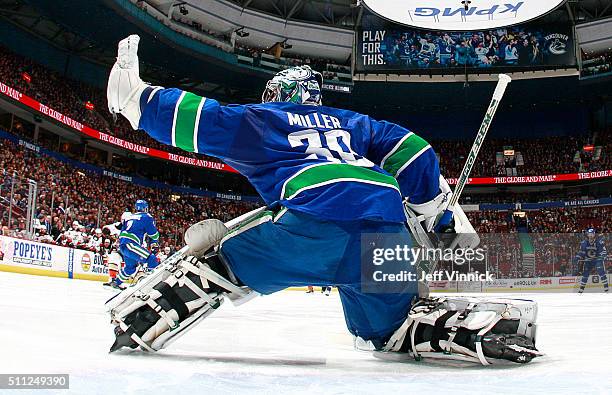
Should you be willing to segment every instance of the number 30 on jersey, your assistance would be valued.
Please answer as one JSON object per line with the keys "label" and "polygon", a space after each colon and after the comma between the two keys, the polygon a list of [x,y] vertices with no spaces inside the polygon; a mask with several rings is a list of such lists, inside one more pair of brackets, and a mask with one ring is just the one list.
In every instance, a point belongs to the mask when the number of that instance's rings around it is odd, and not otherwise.
{"label": "number 30 on jersey", "polygon": [[[371,167],[375,165],[367,159],[362,157],[354,152],[351,147],[351,136],[346,130],[336,129],[330,130],[323,133],[313,129],[307,129],[291,133],[288,136],[289,144],[293,147],[306,146],[305,154],[309,154],[306,159],[319,159],[324,158],[330,162],[341,163],[346,163],[357,166],[366,167]],[[326,146],[324,146],[322,136],[325,140]]]}

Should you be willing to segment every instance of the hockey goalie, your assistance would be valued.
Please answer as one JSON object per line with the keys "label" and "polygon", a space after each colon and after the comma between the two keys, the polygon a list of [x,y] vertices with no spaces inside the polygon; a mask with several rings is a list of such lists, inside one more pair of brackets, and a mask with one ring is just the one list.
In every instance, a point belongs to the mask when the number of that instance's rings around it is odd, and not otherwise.
{"label": "hockey goalie", "polygon": [[[434,228],[451,192],[440,173],[437,158],[431,146],[424,139],[400,126],[346,110],[321,105],[322,76],[305,65],[281,71],[266,84],[260,104],[222,106],[216,101],[177,89],[148,85],[140,79],[137,50],[140,37],[133,35],[119,42],[117,61],[110,74],[107,91],[109,110],[127,118],[134,129],[141,129],[160,142],[188,151],[216,156],[248,178],[265,202],[267,207],[226,224],[212,218],[195,224],[185,233],[186,246],[139,283],[121,292],[107,303],[117,338],[110,351],[124,347],[158,351],[213,312],[226,298],[238,305],[259,294],[270,294],[292,286],[336,286],[339,291],[348,330],[362,345],[367,344],[378,358],[446,358],[487,364],[502,360],[524,363],[541,354],[535,348],[536,305],[533,301],[508,299],[432,298],[419,291],[416,282],[407,282],[399,292],[366,292],[362,290],[360,239],[363,234],[392,234],[409,244],[412,239],[405,218],[416,218],[421,225],[419,238]],[[462,210],[456,210],[452,232],[474,232]]]}

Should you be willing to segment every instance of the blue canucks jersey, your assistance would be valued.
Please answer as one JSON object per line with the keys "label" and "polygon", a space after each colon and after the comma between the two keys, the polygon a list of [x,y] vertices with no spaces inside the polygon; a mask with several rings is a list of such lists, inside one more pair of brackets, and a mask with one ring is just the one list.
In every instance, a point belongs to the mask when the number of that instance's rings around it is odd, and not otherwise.
{"label": "blue canucks jersey", "polygon": [[374,120],[365,115],[346,110],[322,106],[309,106],[283,102],[259,104],[222,106],[217,101],[177,89],[163,89],[156,92],[150,100],[151,87],[142,94],[140,127],[158,141],[191,152],[201,153],[217,157],[246,176],[267,204],[279,203],[288,208],[330,220],[348,220],[363,219],[393,222],[405,222],[402,201],[403,197],[417,204],[432,200],[439,192],[439,167],[436,155],[429,144],[419,136],[396,124]]}
{"label": "blue canucks jersey", "polygon": [[141,246],[144,242],[146,236],[150,241],[152,243],[158,243],[159,239],[159,233],[156,227],[153,217],[149,213],[138,212],[127,216],[121,230],[119,237],[121,244],[131,243],[135,243]]}
{"label": "blue canucks jersey", "polygon": [[591,242],[588,240],[584,240],[581,242],[579,250],[574,260],[583,260],[588,262],[595,261],[602,261],[607,257],[607,253],[603,238],[599,237],[593,241],[595,242]]}

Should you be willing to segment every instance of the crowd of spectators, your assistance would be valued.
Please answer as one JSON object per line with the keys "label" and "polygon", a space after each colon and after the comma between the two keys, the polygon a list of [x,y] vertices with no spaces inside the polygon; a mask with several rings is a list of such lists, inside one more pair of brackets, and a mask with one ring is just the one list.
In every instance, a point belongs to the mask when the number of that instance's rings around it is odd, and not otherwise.
{"label": "crowd of spectators", "polygon": [[[138,130],[134,131],[124,117],[119,117],[115,119],[109,114],[105,92],[100,89],[78,81],[72,80],[29,59],[18,55],[0,45],[0,81],[16,89],[20,92],[81,123],[100,131],[140,145],[174,153],[185,156],[201,158],[214,161],[219,161],[205,155],[189,153],[174,147],[162,144],[149,137],[144,131]],[[86,102],[93,104],[93,109],[86,109]]]}
{"label": "crowd of spectators", "polygon": [[[81,122],[99,130],[135,143],[188,156],[217,160],[202,155],[189,153],[157,142],[141,131],[133,131],[123,116],[113,120],[107,113],[106,95],[101,90],[76,81],[72,81],[29,60],[14,54],[4,48],[0,47],[4,55],[0,59],[0,80],[47,105]],[[491,139],[483,146],[473,170],[473,176],[522,176],[603,170],[612,167],[612,141],[609,131],[603,131],[594,136],[570,137],[551,137],[525,140]],[[430,142],[439,154],[442,172],[447,177],[456,177],[460,172],[464,161],[471,147],[471,142],[463,141],[440,140]],[[515,152],[512,156],[499,156],[508,146]],[[586,151],[582,148],[591,142],[594,147],[593,151]],[[94,110],[85,109],[87,100],[94,104]],[[29,78],[23,77],[26,72]],[[306,59],[306,64],[312,60]]]}
{"label": "crowd of spectators", "polygon": [[581,76],[586,77],[599,76],[612,73],[612,51],[609,50],[605,52],[588,53],[582,52],[582,63]]}
{"label": "crowd of spectators", "polygon": [[109,164],[106,152],[81,143],[63,140],[57,135],[41,128],[37,139],[34,138],[34,129],[33,125],[17,117],[11,120],[0,117],[0,127],[10,133],[19,137],[25,141],[58,153],[68,158],[109,170],[124,175],[135,176],[176,186],[195,188],[203,190],[220,191],[237,194],[255,196],[256,192],[243,176],[236,173],[223,173],[213,170],[208,170],[187,166],[164,166],[154,160],[141,161],[133,160],[128,157],[114,154]]}
{"label": "crowd of spectators", "polygon": [[547,36],[552,32],[537,28],[529,28],[518,26],[479,32],[435,32],[418,30],[400,31],[388,31],[382,44],[381,49],[387,65],[405,68],[438,68],[471,67],[486,68],[494,66],[523,66],[553,64],[554,50],[564,49],[567,43],[559,39],[551,43],[547,43]]}
{"label": "crowd of spectators", "polygon": [[[471,174],[476,177],[497,176],[531,176],[608,170],[612,165],[612,143],[610,139],[612,135],[609,130],[603,130],[592,136],[562,136],[528,139],[488,139],[479,152],[478,159],[475,163]],[[447,177],[457,177],[460,173],[471,148],[472,142],[463,140],[434,140],[430,143],[439,155],[441,171]],[[504,150],[513,151],[512,155],[504,155]],[[585,146],[593,147],[585,151]]]}
{"label": "crowd of spectators", "polygon": [[[34,225],[34,240],[96,251],[108,250],[116,241],[112,224],[118,221],[122,213],[130,208],[136,199],[143,198],[149,201],[151,214],[156,218],[161,237],[161,249],[167,254],[183,245],[183,231],[197,219],[216,218],[226,221],[254,208],[256,204],[169,193],[165,190],[147,188],[117,179],[83,171],[55,159],[22,146],[3,140],[0,153],[0,227],[3,235],[26,238],[26,220],[28,189],[26,177],[37,181],[38,190]],[[521,225],[512,211],[476,211],[467,213],[488,251],[487,267],[504,277],[524,277],[530,275],[565,275],[573,269],[569,264],[561,265],[572,252],[559,251],[559,246],[537,248],[535,269],[524,269],[518,236]],[[537,239],[562,237],[566,233],[578,235],[588,227],[594,227],[601,233],[612,233],[612,206],[537,210],[526,212],[527,231]]]}
{"label": "crowd of spectators", "polygon": [[[594,207],[581,207],[551,208],[525,211],[527,228],[529,233],[580,233],[591,226],[599,232],[612,233],[612,206],[596,206]],[[512,211],[486,211],[471,211],[466,213],[472,224],[478,233],[517,233],[523,222],[515,218]]]}
{"label": "crowd of spectators", "polygon": [[[226,221],[254,208],[254,204],[170,193],[166,190],[147,188],[117,179],[83,171],[50,157],[34,152],[3,139],[0,152],[0,221],[3,234],[24,238],[26,227],[25,217],[27,206],[28,187],[26,177],[38,182],[38,197],[35,215],[47,234],[43,234],[45,241],[50,236],[56,242],[61,242],[60,235],[71,240],[66,242],[75,243],[68,235],[67,231],[76,231],[91,235],[98,229],[118,221],[123,212],[130,209],[137,199],[145,199],[149,202],[151,214],[155,217],[162,238],[161,246],[181,247],[184,230],[196,220],[213,217]],[[11,218],[9,225],[9,202],[13,195]]]}
{"label": "crowd of spectators", "polygon": [[530,232],[535,233],[579,233],[590,227],[594,228],[601,232],[607,233],[612,232],[612,206],[603,206],[599,207],[577,208],[562,208],[546,209],[529,212],[529,216],[528,227]]}
{"label": "crowd of spectators", "polygon": [[[612,205],[601,207],[590,207],[532,211],[527,212],[528,233],[520,233],[517,228],[517,222],[511,211],[480,211],[467,213],[481,240],[479,247],[484,249],[486,258],[482,260],[475,260],[459,266],[450,262],[441,262],[441,269],[469,272],[477,270],[482,273],[486,270],[493,273],[498,278],[520,278],[574,276],[582,271],[580,263],[574,264],[573,259],[578,251],[580,243],[585,237],[584,230],[592,226],[597,230],[599,237],[604,237],[604,243],[609,246],[612,242]],[[534,254],[532,263],[527,264],[525,247],[521,241],[521,236],[526,237],[533,246],[532,250]],[[612,263],[607,261],[606,266],[608,272],[612,273]]]}

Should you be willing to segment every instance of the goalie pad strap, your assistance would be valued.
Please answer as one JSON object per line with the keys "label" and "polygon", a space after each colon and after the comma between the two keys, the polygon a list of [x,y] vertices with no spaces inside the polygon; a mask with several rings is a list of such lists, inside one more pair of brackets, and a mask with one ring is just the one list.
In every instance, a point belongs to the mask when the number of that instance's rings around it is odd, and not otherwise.
{"label": "goalie pad strap", "polygon": [[456,323],[451,328],[451,330],[447,345],[444,351],[449,354],[451,353],[451,347],[453,343],[455,338],[457,335],[460,324],[464,321],[471,312],[475,305],[475,303],[470,303],[467,308],[463,311],[459,313],[459,314],[456,318]]}
{"label": "goalie pad strap", "polygon": [[448,334],[447,330],[445,327],[447,321],[452,317],[458,313],[455,311],[448,311],[437,319],[434,325],[433,332],[431,335],[430,345],[435,351],[440,352],[443,350],[440,346],[440,340],[445,340]]}
{"label": "goalie pad strap", "polygon": [[179,321],[181,321],[189,315],[189,310],[186,305],[184,301],[178,296],[176,292],[171,286],[164,282],[162,282],[153,288],[160,292],[163,300],[168,301],[169,306],[162,310],[166,311],[175,310],[178,315]]}
{"label": "goalie pad strap", "polygon": [[[211,305],[215,304],[214,300],[206,293],[192,281],[186,276],[185,277],[184,282],[189,288],[190,289],[201,298],[207,301]],[[207,281],[206,280],[201,278],[201,280],[203,284],[205,287],[204,283]]]}
{"label": "goalie pad strap", "polygon": [[491,323],[491,324],[479,331],[477,338],[476,336],[476,341],[475,345],[478,358],[483,365],[490,365],[490,362],[486,358],[482,346],[482,337],[496,325],[503,317],[499,314]]}

